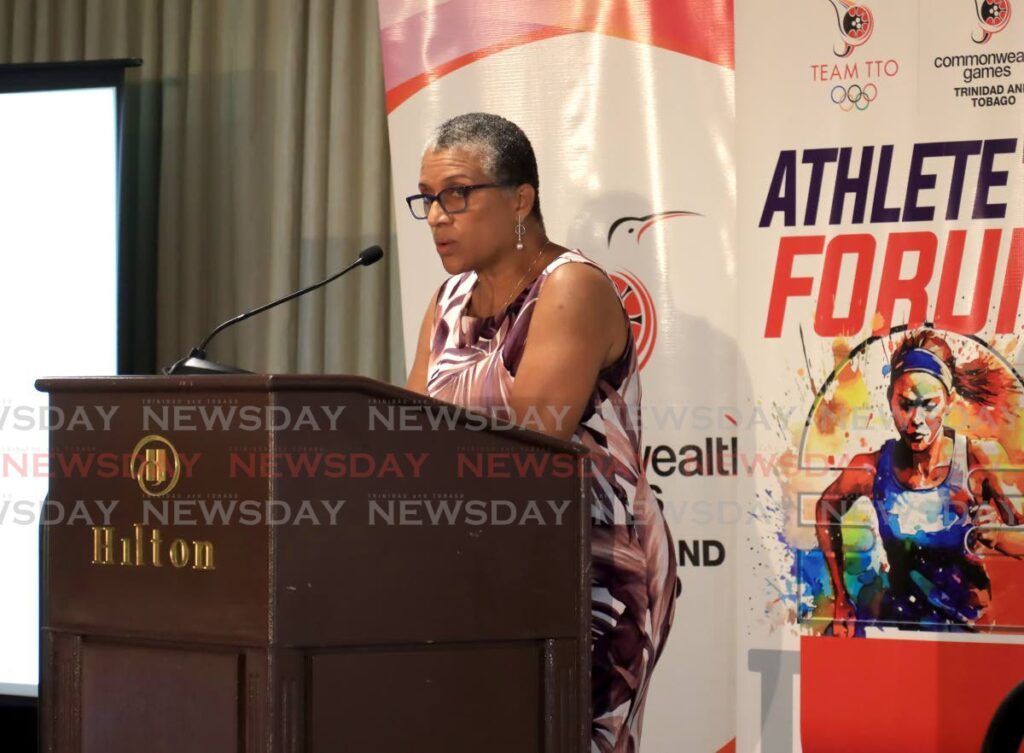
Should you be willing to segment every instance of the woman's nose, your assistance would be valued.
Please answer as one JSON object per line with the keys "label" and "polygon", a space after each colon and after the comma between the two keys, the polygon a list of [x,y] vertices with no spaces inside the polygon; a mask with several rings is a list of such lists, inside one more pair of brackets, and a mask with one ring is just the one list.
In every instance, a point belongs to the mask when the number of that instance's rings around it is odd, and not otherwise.
{"label": "woman's nose", "polygon": [[442,208],[439,200],[435,199],[431,204],[428,211],[427,220],[429,226],[433,227],[444,222],[450,221],[450,216]]}

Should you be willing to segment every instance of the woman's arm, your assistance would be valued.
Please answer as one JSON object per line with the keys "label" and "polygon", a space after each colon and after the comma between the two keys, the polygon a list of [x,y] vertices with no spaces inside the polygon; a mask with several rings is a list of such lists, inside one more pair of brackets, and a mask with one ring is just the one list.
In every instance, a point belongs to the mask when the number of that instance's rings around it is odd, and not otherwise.
{"label": "woman's arm", "polygon": [[427,386],[428,366],[430,351],[430,343],[432,332],[434,315],[440,288],[433,295],[423,318],[420,329],[414,362],[406,383],[406,389],[423,395],[427,395]]}
{"label": "woman's arm", "polygon": [[978,542],[984,546],[1009,556],[1024,557],[1024,523],[1024,519],[1004,492],[995,469],[1002,465],[1009,466],[1009,461],[1001,447],[997,445],[972,442],[968,445],[969,488],[978,505],[973,512],[974,523],[978,530]]}
{"label": "woman's arm", "polygon": [[553,271],[544,284],[533,311],[526,342],[509,400],[514,419],[522,424],[525,416],[530,416],[530,427],[563,439],[571,437],[595,388],[600,369],[620,355],[626,343],[628,324],[618,297],[611,282],[600,270],[583,263],[569,263]]}
{"label": "woman's arm", "polygon": [[844,637],[854,636],[856,612],[851,602],[843,577],[842,518],[857,499],[863,496],[871,496],[877,462],[877,454],[856,455],[851,462],[829,486],[818,500],[815,513],[816,533],[831,579],[835,596],[833,626],[834,635]]}

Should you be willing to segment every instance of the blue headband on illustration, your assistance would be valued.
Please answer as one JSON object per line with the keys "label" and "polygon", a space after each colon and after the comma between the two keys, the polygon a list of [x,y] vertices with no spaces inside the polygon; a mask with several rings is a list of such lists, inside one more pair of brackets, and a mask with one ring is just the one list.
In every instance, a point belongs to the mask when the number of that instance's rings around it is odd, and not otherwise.
{"label": "blue headband on illustration", "polygon": [[947,364],[933,353],[927,350],[918,348],[910,350],[899,360],[892,365],[893,381],[904,373],[913,372],[926,373],[936,378],[941,382],[948,393],[952,393],[953,383],[952,374]]}

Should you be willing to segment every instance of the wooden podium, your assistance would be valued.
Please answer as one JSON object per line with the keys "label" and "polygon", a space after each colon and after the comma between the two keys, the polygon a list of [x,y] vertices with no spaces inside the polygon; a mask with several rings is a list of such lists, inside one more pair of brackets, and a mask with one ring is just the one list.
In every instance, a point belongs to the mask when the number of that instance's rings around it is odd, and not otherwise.
{"label": "wooden podium", "polygon": [[590,748],[590,509],[586,459],[573,446],[526,430],[489,426],[482,416],[357,376],[224,376],[39,379],[58,421],[50,431],[50,488],[41,528],[40,750],[64,753],[220,753],[430,753],[578,753]]}

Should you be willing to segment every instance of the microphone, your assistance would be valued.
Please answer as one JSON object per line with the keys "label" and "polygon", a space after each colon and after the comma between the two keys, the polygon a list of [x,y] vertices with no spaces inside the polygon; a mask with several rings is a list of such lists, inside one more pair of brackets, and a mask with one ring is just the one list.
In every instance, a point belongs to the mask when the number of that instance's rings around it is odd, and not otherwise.
{"label": "microphone", "polygon": [[374,245],[362,251],[354,262],[340,271],[314,284],[289,294],[278,299],[245,312],[219,324],[195,347],[190,351],[189,355],[162,370],[164,375],[187,374],[243,374],[252,372],[232,366],[223,364],[206,359],[206,348],[212,339],[223,330],[262,312],[322,287],[346,274],[355,268],[361,266],[369,266],[380,260],[384,253],[380,246]]}

